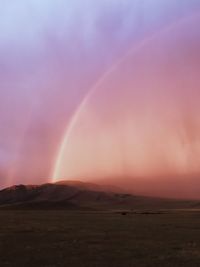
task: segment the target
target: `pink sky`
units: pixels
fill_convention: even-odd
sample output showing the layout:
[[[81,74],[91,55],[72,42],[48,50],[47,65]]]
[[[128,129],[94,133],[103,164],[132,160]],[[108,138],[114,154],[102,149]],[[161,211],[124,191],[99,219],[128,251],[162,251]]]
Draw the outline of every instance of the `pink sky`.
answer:
[[[126,1],[118,0],[107,1],[103,0],[71,1],[46,1],[21,0],[13,2],[2,1],[0,5],[0,53],[1,57],[0,66],[0,187],[17,183],[38,183],[49,181],[54,173],[54,179],[91,179],[108,177],[107,182],[113,182],[113,177],[129,177],[127,183],[137,190],[143,193],[172,196],[199,197],[200,193],[197,189],[198,182],[200,151],[200,132],[199,109],[200,89],[199,74],[200,64],[199,51],[200,35],[198,29],[200,21],[200,1],[182,0],[148,0],[142,1],[130,0]]]

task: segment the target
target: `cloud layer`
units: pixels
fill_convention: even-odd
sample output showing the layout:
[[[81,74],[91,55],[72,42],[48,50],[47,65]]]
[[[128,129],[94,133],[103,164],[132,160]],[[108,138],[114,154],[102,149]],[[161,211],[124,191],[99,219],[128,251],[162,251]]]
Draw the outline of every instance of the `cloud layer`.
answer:
[[[107,70],[133,46],[170,24],[197,11],[200,7],[199,1],[189,0],[146,0],[142,1],[136,0],[130,0],[126,1],[118,0],[109,1],[105,0],[71,0],[67,1],[61,0],[56,1],[52,0],[18,0],[16,1],[1,1],[0,6],[0,121],[1,128],[0,137],[0,172],[1,186],[20,182],[35,183],[47,180],[52,171],[63,136],[71,118],[87,93]]]

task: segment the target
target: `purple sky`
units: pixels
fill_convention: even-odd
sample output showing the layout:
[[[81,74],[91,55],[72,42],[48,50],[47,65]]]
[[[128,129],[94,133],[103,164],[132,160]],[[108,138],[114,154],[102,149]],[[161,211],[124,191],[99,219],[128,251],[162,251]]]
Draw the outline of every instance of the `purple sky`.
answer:
[[[37,183],[49,180],[51,174],[54,169],[56,160],[62,141],[70,120],[80,104],[89,91],[111,66],[127,53],[132,47],[146,38],[158,32],[183,18],[188,17],[200,11],[200,2],[193,0],[101,0],[57,0],[17,0],[9,1],[3,0],[0,4],[0,123],[1,127],[0,136],[0,187],[16,183]]]

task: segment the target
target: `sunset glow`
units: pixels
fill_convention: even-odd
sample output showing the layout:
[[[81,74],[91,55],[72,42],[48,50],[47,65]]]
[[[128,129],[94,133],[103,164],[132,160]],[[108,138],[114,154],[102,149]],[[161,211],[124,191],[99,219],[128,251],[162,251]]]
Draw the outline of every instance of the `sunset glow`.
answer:
[[[1,132],[0,171],[1,187],[15,183],[39,183],[69,179],[113,184],[135,193],[160,196],[200,198],[200,143],[200,30],[200,2],[188,0],[148,0],[142,1],[130,0],[94,1],[86,0],[84,6],[81,0],[71,1],[41,1],[21,1],[18,5],[1,2],[0,7],[0,31],[1,35],[0,48],[1,61],[0,68],[0,116],[2,128]],[[14,23],[8,18],[12,15]],[[26,17],[28,9],[31,15]]]
[[[199,48],[199,34],[195,27],[200,21],[200,15],[189,18],[171,26],[151,38],[146,39],[106,73],[84,100],[71,122],[62,145],[54,176],[56,180],[62,178],[79,179],[83,177],[90,180],[105,177],[131,177],[134,183],[135,177],[148,178],[152,181],[153,176],[159,185],[162,181],[161,177],[168,177],[171,186],[185,183],[185,179],[190,179],[191,186],[193,182],[193,175],[200,173],[200,142],[199,95],[200,82],[199,77],[200,58],[197,56]]]

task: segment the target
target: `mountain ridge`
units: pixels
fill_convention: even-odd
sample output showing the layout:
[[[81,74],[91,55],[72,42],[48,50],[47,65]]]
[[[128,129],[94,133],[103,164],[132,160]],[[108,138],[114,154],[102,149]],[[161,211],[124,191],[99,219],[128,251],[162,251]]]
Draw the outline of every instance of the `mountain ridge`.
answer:
[[[111,186],[101,185],[79,181],[64,181],[66,180],[54,183],[48,183],[40,185],[15,185],[4,189],[0,191],[0,208],[13,208],[58,209],[91,209],[95,210],[120,209],[185,209],[200,208],[200,201],[196,200],[184,200],[170,199],[151,197],[139,196],[127,193],[122,190],[120,193],[120,188]]]

